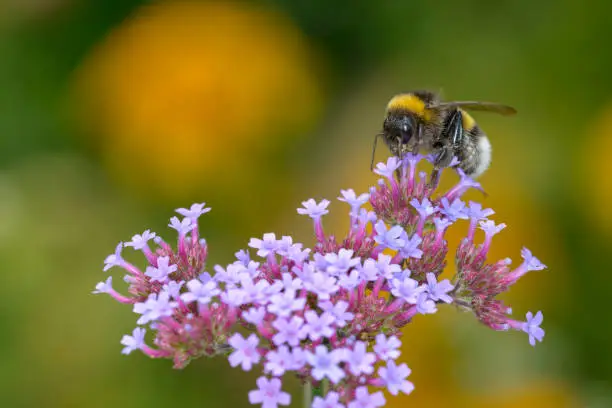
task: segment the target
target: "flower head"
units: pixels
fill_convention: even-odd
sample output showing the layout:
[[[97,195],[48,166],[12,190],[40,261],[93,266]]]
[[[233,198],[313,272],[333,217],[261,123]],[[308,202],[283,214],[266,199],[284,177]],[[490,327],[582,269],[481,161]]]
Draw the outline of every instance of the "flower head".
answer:
[[[378,391],[372,394],[368,393],[367,387],[361,386],[356,389],[355,394],[355,398],[348,404],[348,408],[375,408],[384,406],[386,402],[382,392]]]
[[[401,162],[395,157],[390,157],[385,164],[379,162],[373,172],[384,177],[391,180],[394,176],[394,172],[401,166]]]
[[[339,364],[344,361],[345,350],[341,349],[337,349],[330,351],[324,345],[318,345],[315,349],[314,353],[308,351],[307,360],[312,367],[312,374],[313,378],[320,381],[324,378],[328,378],[332,383],[337,384],[345,375],[344,371],[339,366]]]
[[[333,391],[329,391],[325,397],[325,398],[319,396],[315,396],[312,404],[312,408],[345,408],[340,402],[340,396],[337,392]]]
[[[110,276],[103,282],[99,282],[97,285],[96,283],[95,290],[91,292],[94,294],[106,293],[110,293],[113,290],[112,285],[112,276]]]
[[[450,283],[448,279],[438,282],[435,274],[431,273],[427,273],[426,276],[427,280],[427,284],[426,289],[428,296],[431,300],[437,301],[441,301],[445,303],[451,303],[453,298],[447,294],[454,289],[454,286]]]
[[[398,250],[403,247],[406,243],[403,238],[404,231],[402,227],[398,225],[393,226],[388,231],[384,221],[378,221],[375,226],[375,229],[377,234],[374,238],[375,242],[382,247],[387,248],[394,250]]]
[[[131,241],[124,244],[127,247],[132,247],[136,250],[140,250],[144,249],[147,245],[149,240],[151,240],[156,237],[155,233],[150,232],[150,230],[146,230],[141,234],[137,234],[133,236]]]
[[[118,266],[123,266],[124,262],[125,262],[122,257],[121,254],[123,246],[123,243],[120,242],[116,247],[115,252],[112,254],[106,257],[104,264],[105,264],[104,269],[105,272],[109,270],[111,267]]]
[[[267,257],[270,253],[274,253],[278,249],[279,245],[274,233],[267,233],[263,235],[263,239],[251,238],[249,243],[249,247],[253,248],[258,250],[257,255],[261,257]]]
[[[281,381],[277,378],[273,378],[269,379],[265,377],[261,377],[257,379],[258,390],[249,391],[249,402],[252,404],[262,404],[262,408],[277,408],[278,405],[289,405],[291,399],[289,394],[281,390]]]
[[[132,351],[143,348],[145,344],[144,341],[144,337],[146,333],[146,329],[138,327],[133,330],[132,335],[124,335],[121,340],[121,344],[125,346],[122,351],[122,354],[130,354]]]
[[[157,263],[157,267],[149,266],[146,270],[145,275],[151,278],[151,281],[165,282],[169,279],[168,275],[176,271],[178,267],[174,265],[169,264],[170,260],[169,256],[158,257]]]
[[[338,200],[345,202],[351,206],[351,215],[357,215],[359,210],[364,204],[368,202],[369,198],[369,194],[367,193],[359,194],[361,195],[357,196],[352,188],[347,190],[341,190],[342,197],[338,197]]]
[[[183,208],[177,209],[176,212],[184,217],[190,219],[194,224],[200,216],[210,211],[212,208],[205,208],[206,203],[196,203],[191,205],[190,209]]]
[[[414,385],[410,382],[406,380],[406,377],[410,375],[411,371],[405,363],[398,366],[393,360],[387,362],[387,366],[379,367],[378,373],[391,394],[396,396],[401,391],[406,394],[410,394],[414,390]]]
[[[298,208],[297,210],[298,214],[303,215],[307,215],[312,218],[316,220],[321,218],[321,217],[329,212],[327,208],[329,204],[329,200],[322,200],[318,205],[314,199],[309,199],[309,200],[302,202],[303,208]]]
[[[179,234],[179,236],[183,236],[195,228],[196,224],[192,220],[191,218],[186,217],[181,221],[176,217],[172,217],[168,226],[176,230]]]
[[[230,366],[235,367],[240,365],[245,372],[251,370],[252,366],[260,361],[261,356],[257,348],[259,340],[255,334],[252,334],[245,340],[240,333],[236,333],[228,340],[228,344],[234,348],[234,352],[229,357]]]
[[[545,332],[540,326],[543,321],[543,315],[541,311],[538,311],[535,316],[531,312],[527,312],[526,317],[526,322],[522,325],[521,329],[529,335],[529,343],[533,346],[537,345],[535,341],[542,342]]]
[[[127,272],[124,279],[129,286],[127,297],[112,289],[112,277],[97,284],[94,293],[106,293],[121,303],[132,304],[139,325],[146,325],[152,336],[151,346],[144,344],[145,328],[140,327],[122,338],[125,355],[137,349],[151,357],[172,359],[176,368],[184,368],[191,360],[204,356],[226,356],[231,366],[261,372],[256,389],[249,392],[249,402],[271,408],[290,404],[290,395],[281,390],[280,376],[295,375],[303,382],[327,384],[328,392],[312,401],[313,408],[375,408],[386,404],[383,394],[367,387],[386,388],[390,394],[409,393],[413,390],[408,365],[400,361],[400,331],[415,318],[425,318],[448,303],[470,311],[485,325],[495,330],[513,329],[526,332],[532,345],[543,340],[542,313],[528,314],[525,322],[510,319],[511,308],[497,298],[528,271],[545,269],[544,265],[525,247],[521,252],[523,262],[512,270],[510,258],[488,260],[493,237],[506,226],[487,219],[494,212],[475,202],[463,203],[462,196],[467,189],[480,186],[459,169],[460,181],[447,192],[437,192],[441,173],[455,170],[436,169],[430,177],[416,168],[422,156],[402,152],[402,161],[395,157],[377,166],[376,173],[385,176],[365,194],[358,195],[352,190],[342,190],[340,199],[351,206],[349,231],[343,236],[326,235],[320,218],[328,212],[329,201],[305,200],[298,213],[314,219],[314,242],[312,246],[296,242],[291,236],[265,232],[262,238],[252,238],[248,244],[262,259],[254,262],[247,251],[236,251],[236,260],[228,265],[215,265],[213,278],[207,271],[208,245],[199,235],[198,218],[210,210],[202,203],[176,210],[184,219],[172,218],[169,225],[178,232],[177,249],[147,229],[124,245],[142,250],[146,263],[142,270],[121,258],[122,243],[105,261],[105,270],[118,266]],[[449,226],[467,219],[468,234],[454,243],[446,233]],[[451,279],[442,279],[450,249],[457,247],[452,269],[457,274]],[[483,243],[475,242],[475,230],[479,224],[486,234]],[[373,211],[361,208],[367,200]],[[156,246],[154,250],[148,246],[152,238]]]

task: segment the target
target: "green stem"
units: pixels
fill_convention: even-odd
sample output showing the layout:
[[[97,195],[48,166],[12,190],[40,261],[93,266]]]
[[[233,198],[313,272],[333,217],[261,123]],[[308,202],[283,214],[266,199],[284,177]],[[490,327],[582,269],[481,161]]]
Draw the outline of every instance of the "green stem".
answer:
[[[306,382],[304,386],[303,403],[304,408],[311,408],[313,396],[312,384],[310,382]]]

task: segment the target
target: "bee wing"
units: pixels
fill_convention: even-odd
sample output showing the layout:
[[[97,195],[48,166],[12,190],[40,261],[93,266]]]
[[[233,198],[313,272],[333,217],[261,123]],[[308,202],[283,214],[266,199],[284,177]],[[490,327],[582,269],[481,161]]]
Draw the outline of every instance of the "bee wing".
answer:
[[[512,115],[517,113],[516,109],[507,105],[496,103],[489,102],[471,101],[452,101],[448,102],[441,102],[430,106],[430,108],[445,107],[459,107],[466,110],[483,111],[493,112],[498,113],[504,115]]]

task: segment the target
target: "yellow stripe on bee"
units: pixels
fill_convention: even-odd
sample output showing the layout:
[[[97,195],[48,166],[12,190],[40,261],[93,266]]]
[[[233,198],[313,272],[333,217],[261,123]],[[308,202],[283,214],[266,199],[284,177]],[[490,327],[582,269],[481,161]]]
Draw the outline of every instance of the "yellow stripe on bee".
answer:
[[[431,112],[427,109],[425,103],[422,99],[417,96],[413,94],[401,94],[397,95],[391,99],[387,106],[387,111],[398,110],[402,110],[411,112],[421,117],[425,120],[430,120],[431,116]]]
[[[473,129],[476,125],[476,123],[473,117],[463,110],[461,110],[462,116],[462,122],[463,128],[467,131],[469,131]]]

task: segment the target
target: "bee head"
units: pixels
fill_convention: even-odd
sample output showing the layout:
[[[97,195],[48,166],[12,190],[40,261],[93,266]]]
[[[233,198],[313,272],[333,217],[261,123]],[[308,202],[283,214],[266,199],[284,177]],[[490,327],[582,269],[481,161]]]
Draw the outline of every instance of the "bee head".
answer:
[[[402,114],[398,115],[389,115],[385,120],[383,127],[385,133],[391,138],[395,140],[400,140],[402,144],[408,144],[414,135],[416,125],[414,116],[407,114]]]

